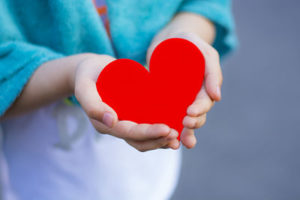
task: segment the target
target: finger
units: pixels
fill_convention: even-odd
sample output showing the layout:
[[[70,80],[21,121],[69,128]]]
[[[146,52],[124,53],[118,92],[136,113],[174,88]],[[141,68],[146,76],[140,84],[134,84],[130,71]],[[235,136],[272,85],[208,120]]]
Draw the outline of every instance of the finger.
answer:
[[[205,124],[206,120],[206,113],[198,117],[194,117],[186,116],[183,121],[184,128],[185,127],[191,129],[196,129],[201,127]]]
[[[175,150],[179,149],[180,145],[180,142],[176,139],[171,140],[168,144],[168,148],[170,148],[174,150]]]
[[[204,87],[202,87],[202,88],[198,94],[195,101],[189,106],[187,110],[187,114],[192,117],[196,117],[202,115],[210,110],[214,104],[214,102],[208,95]]]
[[[159,148],[163,149],[167,149],[172,148],[170,149],[177,150],[180,146],[180,141],[178,141],[178,132],[176,130],[172,129],[170,135],[172,135],[172,133],[173,133],[175,137],[172,138],[168,136],[167,138],[169,142],[168,143],[168,144],[162,147]]]
[[[205,73],[204,84],[208,94],[212,99],[216,101],[220,101],[221,99],[221,87],[223,79],[220,63],[220,57],[218,52],[212,47],[206,43],[198,39],[195,39],[195,43],[201,51],[203,54],[205,58],[205,65],[206,63],[205,69]]]
[[[178,133],[175,129],[171,129],[169,135],[165,138],[170,141],[172,140],[175,139],[177,140],[179,134]]]
[[[213,49],[209,54],[211,56],[207,56],[205,57],[206,61],[205,81],[205,87],[209,96],[214,100],[216,101],[220,101],[221,99],[221,87],[223,79],[222,74],[219,57],[219,55],[217,51]]]
[[[94,127],[99,133],[104,134],[109,134],[111,132],[111,128],[110,128],[104,124],[99,121],[98,121],[94,119],[90,119],[91,122]]]
[[[137,124],[133,122],[129,121],[120,121],[113,127],[112,131],[114,136],[125,139],[130,140],[139,140],[139,141],[155,139],[162,137],[168,137],[166,136],[177,138],[169,134],[171,133],[171,130],[167,125],[163,124],[152,124],[154,125],[146,124]]]
[[[157,149],[162,147],[166,145],[167,145],[168,142],[169,141],[164,138],[158,138],[160,139],[152,140],[141,141],[131,140],[127,140],[126,142],[138,150],[138,151],[143,152],[144,152]]]
[[[167,147],[168,144],[173,140],[178,140],[176,139],[178,135],[177,131],[176,131],[172,129],[168,137],[161,137],[156,139],[139,141],[135,140],[126,140],[130,145],[134,147],[138,150],[142,152],[148,151],[150,150],[154,150],[160,148]]]
[[[169,141],[169,143],[164,147],[170,148],[174,150],[178,149],[180,146],[180,141],[178,141],[178,132],[174,129],[172,129],[171,132],[170,136],[172,133],[175,137],[174,138],[168,137]]]
[[[194,148],[197,142],[196,138],[194,134],[194,130],[192,129],[184,128],[181,135],[181,141],[185,147],[186,146],[189,149]]]
[[[117,115],[115,111],[110,107],[102,101],[97,91],[96,84],[92,80],[83,78],[80,80],[78,80],[78,86],[75,88],[75,92],[82,107],[89,117],[96,120],[103,122],[106,126],[111,127],[116,123],[117,119]]]
[[[217,51],[211,46],[207,43],[200,39],[197,35],[193,34],[182,34],[182,36],[177,36],[186,39],[194,43],[200,50],[203,54],[205,58],[205,64],[206,62],[205,71],[205,87],[209,95],[212,99],[216,101],[220,101],[221,99],[221,88],[223,77],[222,78],[222,73],[220,65],[220,57]]]

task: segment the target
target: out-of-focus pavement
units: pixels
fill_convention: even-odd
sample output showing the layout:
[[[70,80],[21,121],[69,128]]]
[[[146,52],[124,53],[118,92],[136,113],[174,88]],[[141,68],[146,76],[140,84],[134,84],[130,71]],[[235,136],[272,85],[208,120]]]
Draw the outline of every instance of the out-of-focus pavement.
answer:
[[[212,111],[208,114],[207,124],[197,132],[198,143],[196,148],[192,150],[184,150],[182,171],[179,183],[172,200],[300,200],[300,194],[300,61],[300,0],[253,0],[249,1],[235,0],[233,6],[240,46],[237,52],[223,62],[224,83],[223,88],[223,101],[216,104]]]

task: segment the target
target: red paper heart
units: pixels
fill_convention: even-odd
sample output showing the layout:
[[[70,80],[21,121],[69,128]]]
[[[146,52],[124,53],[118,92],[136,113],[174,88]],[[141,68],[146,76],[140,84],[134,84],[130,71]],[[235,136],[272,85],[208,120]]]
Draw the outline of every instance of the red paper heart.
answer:
[[[205,61],[203,56],[199,49],[192,43],[186,40],[177,38],[172,38],[164,41],[157,46],[152,55],[150,63],[150,72],[140,64],[130,59],[119,59],[112,62],[105,67],[100,74],[97,81],[97,89],[103,101],[115,110],[120,120],[129,120],[138,123],[164,123],[178,131],[180,135],[183,128],[182,121],[186,115],[187,107],[194,101],[197,94],[200,91],[204,77],[205,67]]]

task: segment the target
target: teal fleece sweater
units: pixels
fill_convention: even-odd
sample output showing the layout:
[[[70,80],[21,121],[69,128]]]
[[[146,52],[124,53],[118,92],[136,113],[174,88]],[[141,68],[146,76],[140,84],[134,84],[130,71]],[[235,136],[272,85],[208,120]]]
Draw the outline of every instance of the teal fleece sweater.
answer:
[[[144,64],[147,48],[155,34],[165,26],[177,12],[192,12],[203,16],[214,22],[216,26],[217,34],[214,45],[221,55],[225,55],[236,46],[236,38],[234,32],[234,26],[231,13],[231,4],[230,0],[120,0],[106,0],[109,12],[109,17],[112,41],[110,40],[100,19],[94,7],[92,0],[59,0],[0,0],[0,7],[0,116],[5,112],[18,96],[33,73],[40,65],[47,61],[60,58],[64,56],[86,52],[91,52],[101,54],[108,54],[120,58],[129,58]]]

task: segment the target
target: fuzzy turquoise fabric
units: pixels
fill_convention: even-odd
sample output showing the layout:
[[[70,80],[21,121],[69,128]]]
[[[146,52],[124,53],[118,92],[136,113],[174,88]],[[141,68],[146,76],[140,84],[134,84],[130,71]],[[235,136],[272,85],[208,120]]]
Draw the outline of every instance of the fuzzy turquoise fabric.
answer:
[[[69,55],[86,52],[91,52],[101,54],[108,54],[120,58],[130,58],[144,64],[147,48],[155,34],[168,23],[177,12],[193,12],[205,16],[216,24],[217,30],[217,37],[214,45],[220,53],[222,55],[226,54],[236,46],[236,38],[234,32],[234,26],[230,9],[231,0],[174,0],[170,1],[152,0],[106,0],[109,12],[109,17],[112,41],[110,40],[100,19],[94,7],[92,0],[59,0],[0,0],[0,7],[0,116],[5,112],[18,96],[27,82],[34,72],[42,63]]]

